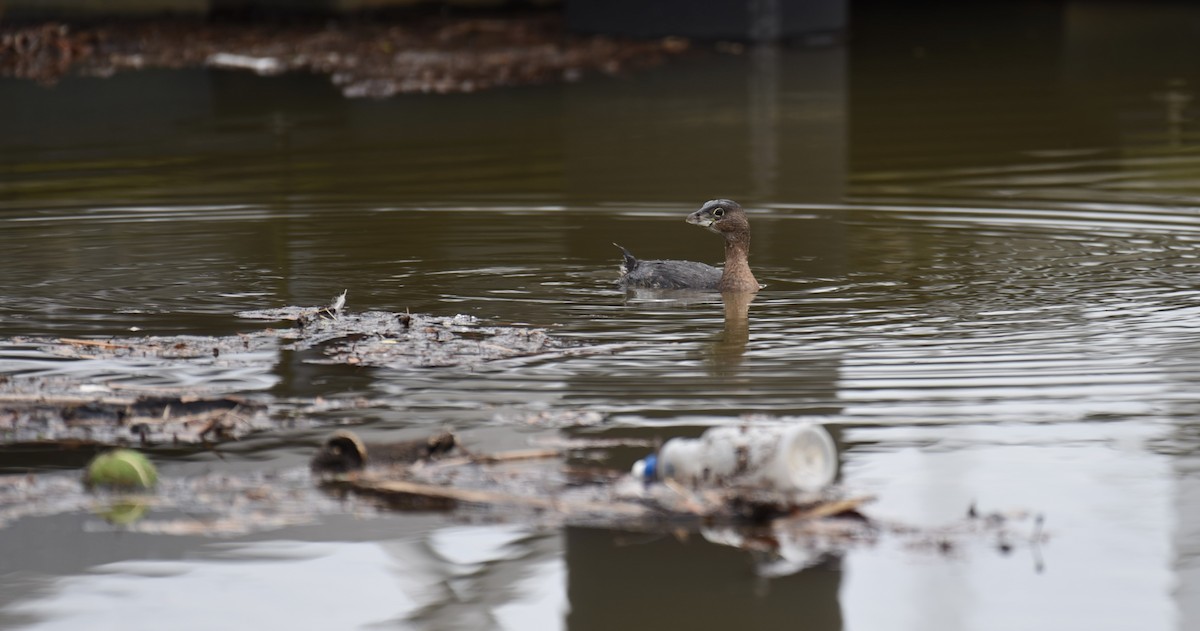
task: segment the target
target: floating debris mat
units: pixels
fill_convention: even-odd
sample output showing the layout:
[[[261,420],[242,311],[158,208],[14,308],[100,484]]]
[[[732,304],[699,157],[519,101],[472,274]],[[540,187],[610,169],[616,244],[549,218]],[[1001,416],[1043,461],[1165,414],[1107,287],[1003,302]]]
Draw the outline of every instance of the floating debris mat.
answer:
[[[95,362],[95,366],[51,377],[0,375],[0,443],[16,444],[67,441],[112,445],[220,442],[273,427],[267,406],[275,402],[265,395],[254,401],[225,394],[266,389],[276,380],[274,372],[280,350],[307,351],[302,360],[309,363],[393,368],[474,367],[501,360],[553,358],[607,352],[621,345],[592,345],[558,339],[539,328],[485,325],[472,316],[459,315],[447,317],[376,311],[346,313],[344,292],[327,307],[288,307],[238,313],[240,317],[285,325],[225,336],[127,336],[96,339],[37,337],[15,337],[4,342],[56,358]]]
[[[697,535],[711,542],[754,552],[760,573],[772,575],[789,574],[860,545],[872,545],[885,536],[900,540],[911,548],[950,555],[973,540],[1006,555],[1019,543],[1035,549],[1044,539],[1040,519],[1025,513],[980,515],[972,506],[965,519],[940,528],[915,527],[871,518],[859,511],[873,499],[866,496],[847,496],[835,490],[816,492],[786,492],[730,487],[687,487],[670,480],[650,484],[624,472],[569,466],[564,458],[569,454],[553,449],[535,449],[484,455],[472,454],[462,449],[451,434],[439,434],[425,441],[410,441],[388,445],[363,444],[349,431],[335,433],[312,460],[314,471],[323,475],[322,487],[336,495],[348,493],[377,499],[384,507],[405,511],[453,511],[458,517],[523,521],[553,527],[568,525],[681,536]]]
[[[514,326],[486,326],[473,316],[459,315],[448,317],[376,311],[357,313],[334,312],[327,308],[288,307],[238,313],[239,318],[294,323],[288,326],[222,336],[179,335],[90,339],[21,337],[10,340],[14,344],[36,347],[47,354],[73,359],[113,359],[202,360],[218,366],[272,365],[275,350],[301,351],[320,348],[324,357],[305,359],[309,363],[344,364],[377,367],[436,367],[473,366],[497,360],[547,356],[569,356],[611,351],[616,345],[590,346],[553,337],[543,329]]]
[[[276,337],[255,332],[229,336],[209,336],[187,335],[131,337],[114,337],[101,340],[97,339],[32,337],[19,337],[9,340],[13,345],[32,346],[48,354],[70,359],[144,359],[167,360],[205,360],[217,366],[243,366],[274,359],[273,353],[270,358],[247,356],[251,353],[260,352],[272,353],[280,346]]]
[[[871,498],[829,491],[804,497],[731,488],[687,488],[670,481],[647,483],[623,472],[570,466],[568,457],[576,448],[591,452],[611,445],[605,440],[589,447],[573,440],[574,447],[473,454],[462,447],[454,434],[442,432],[424,439],[383,444],[364,444],[351,432],[341,430],[328,439],[312,460],[313,473],[299,468],[267,472],[214,472],[203,475],[150,475],[147,482],[131,489],[91,485],[103,454],[94,459],[83,480],[76,474],[0,476],[0,530],[23,519],[82,512],[96,515],[88,527],[168,535],[236,535],[313,522],[324,515],[353,514],[364,518],[387,510],[447,512],[448,519],[519,523],[538,529],[578,526],[685,539],[692,537],[749,552],[759,575],[782,577],[862,547],[897,543],[916,553],[956,557],[974,550],[1007,555],[1020,548],[1030,553],[1034,571],[1042,570],[1040,547],[1048,538],[1042,529],[1042,519],[1027,512],[983,513],[970,506],[963,517],[943,526],[917,526],[884,520],[861,512]]]
[[[715,428],[705,435],[726,444],[731,466],[736,459],[743,469],[780,467],[779,459],[792,466],[788,474],[801,474],[809,484],[796,485],[792,475],[785,480],[761,479],[751,475],[719,475],[667,477],[647,474],[646,460],[662,460],[664,468],[680,467],[667,454],[690,449],[688,457],[701,462],[704,469],[720,467],[716,459],[706,459],[689,445],[668,441],[657,453],[638,462],[633,475],[597,468],[568,467],[561,463],[568,453],[558,449],[537,449],[478,456],[465,451],[453,433],[443,432],[423,440],[381,444],[364,443],[352,431],[340,430],[329,437],[310,462],[316,473],[347,474],[333,483],[352,490],[402,501],[418,498],[448,505],[456,503],[519,507],[559,515],[569,523],[601,514],[607,522],[617,518],[640,522],[683,522],[688,521],[761,523],[781,517],[812,518],[854,514],[865,498],[846,498],[829,490],[836,456],[832,441],[819,425],[801,424],[781,428]],[[813,474],[804,458],[815,442],[821,442],[819,475]],[[772,446],[790,441],[797,449],[775,450]],[[755,445],[747,437],[769,445]],[[596,444],[611,447],[609,441]]]
[[[196,536],[234,536],[315,522],[320,516],[358,513],[366,517],[379,512],[367,502],[347,502],[314,489],[309,473],[301,468],[275,472],[242,472],[231,474],[218,471],[199,475],[160,477],[153,489],[130,492],[106,490],[88,491],[78,475],[65,473],[0,476],[0,532],[21,520],[68,514],[90,514],[95,517],[86,526],[88,531],[116,530],[161,535]]]
[[[554,338],[541,329],[509,326],[486,326],[475,317],[464,315],[446,317],[376,311],[346,313],[327,308],[287,308],[240,312],[242,318],[278,321],[287,320],[296,322],[293,327],[267,330],[264,334],[273,335],[284,341],[284,349],[301,350],[322,346],[325,360],[308,360],[314,363],[340,363],[353,365],[399,367],[429,367],[470,366],[496,360],[545,355],[569,355],[587,351],[582,346]]]
[[[238,397],[140,396],[123,396],[111,395],[96,397],[20,393],[0,388],[0,443],[19,444],[55,442],[62,443],[114,445],[127,444],[190,444],[227,441],[271,426],[266,405]]]
[[[531,510],[554,522],[577,525],[629,528],[698,526],[716,524],[764,525],[779,518],[797,522],[822,518],[843,517],[857,530],[868,522],[857,509],[870,501],[870,497],[839,498],[826,496],[812,496],[799,501],[768,494],[749,495],[739,490],[712,490],[698,494],[677,485],[651,485],[640,488],[625,477],[603,481],[596,472],[566,472],[560,477],[543,471],[535,473],[530,466],[514,467],[510,461],[514,454],[499,454],[491,460],[471,461],[476,470],[466,475],[448,475],[445,464],[404,472],[401,476],[366,473],[347,476],[329,484],[386,499],[395,507],[413,509],[456,508],[462,505],[486,506],[501,512]],[[472,484],[467,487],[431,481],[430,476],[455,477],[454,484]],[[514,485],[527,485],[523,490],[513,489]],[[451,466],[465,466],[455,461]]]
[[[561,465],[561,452],[535,449],[482,456],[458,456],[345,474],[326,481],[329,487],[384,498],[390,506],[401,509],[431,509],[480,508],[493,512],[532,512],[552,523],[632,528],[654,526],[682,526],[719,523],[763,524],[779,517],[800,520],[839,516],[851,518],[858,526],[866,520],[856,510],[871,498],[845,498],[830,494],[792,495],[736,489],[689,489],[674,483],[646,485],[623,473],[594,469],[579,469]]]

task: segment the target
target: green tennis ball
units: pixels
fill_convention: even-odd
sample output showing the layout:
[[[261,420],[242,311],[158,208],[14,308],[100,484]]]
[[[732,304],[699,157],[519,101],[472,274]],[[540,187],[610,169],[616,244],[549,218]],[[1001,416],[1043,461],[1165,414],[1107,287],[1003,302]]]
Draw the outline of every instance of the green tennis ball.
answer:
[[[157,483],[157,472],[153,464],[141,453],[128,449],[116,449],[97,455],[86,468],[85,483],[89,488],[98,486],[127,489],[150,489]]]

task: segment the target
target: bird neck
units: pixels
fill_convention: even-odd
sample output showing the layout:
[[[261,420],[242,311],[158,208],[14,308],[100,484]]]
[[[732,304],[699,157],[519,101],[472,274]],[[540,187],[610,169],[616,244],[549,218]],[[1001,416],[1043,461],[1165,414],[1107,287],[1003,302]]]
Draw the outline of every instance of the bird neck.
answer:
[[[725,264],[718,286],[719,291],[737,291],[758,292],[759,286],[751,271],[748,261],[749,249],[749,235],[736,235],[727,239],[725,245]]]

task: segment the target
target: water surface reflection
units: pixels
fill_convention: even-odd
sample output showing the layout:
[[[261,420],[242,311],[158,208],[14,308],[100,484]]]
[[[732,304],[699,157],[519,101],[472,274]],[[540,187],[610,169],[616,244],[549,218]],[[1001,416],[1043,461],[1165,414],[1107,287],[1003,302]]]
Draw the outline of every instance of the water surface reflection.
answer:
[[[819,414],[839,439],[844,484],[879,496],[878,514],[930,525],[959,517],[971,505],[1044,511],[1052,537],[1041,566],[1026,554],[1001,555],[988,541],[945,558],[883,544],[780,580],[758,577],[746,555],[698,541],[632,540],[604,531],[569,529],[562,535],[484,529],[473,533],[502,540],[463,574],[446,550],[466,553],[471,537],[437,519],[406,515],[377,524],[423,524],[399,542],[383,528],[356,532],[364,547],[340,546],[354,528],[337,519],[257,539],[309,541],[338,572],[363,562],[374,601],[353,624],[601,627],[720,622],[768,626],[805,620],[821,628],[1189,628],[1197,583],[1194,474],[1200,241],[1194,87],[1195,9],[1176,4],[985,3],[934,14],[918,3],[898,12],[867,1],[856,7],[850,48],[700,58],[630,77],[460,97],[346,101],[313,77],[254,78],[228,72],[134,72],[106,80],[72,78],[51,89],[4,81],[0,136],[0,335],[228,334],[252,326],[232,315],[243,309],[319,303],[348,288],[350,308],[475,315],[493,322],[538,326],[566,338],[621,344],[621,352],[441,371],[313,366],[302,353],[280,352],[239,366],[162,366],[51,357],[19,342],[0,346],[0,370],[11,376],[68,376],[136,388],[218,380],[229,390],[287,398],[370,399],[368,408],[318,415],[317,424],[356,421],[378,437],[448,425],[487,447],[514,446],[553,428],[513,426],[530,411],[597,411],[605,421],[562,433],[595,437],[688,435],[754,414],[786,418]],[[60,626],[98,594],[96,571],[142,595],[181,581],[235,575],[239,561],[220,557],[181,566],[171,564],[206,545],[200,541],[148,542],[110,557],[88,555],[111,540],[64,517],[39,540],[15,525],[29,545],[6,557],[4,616],[33,615]],[[716,242],[681,219],[700,202],[720,195],[740,200],[754,216],[756,276],[768,286],[753,299],[658,300],[617,291],[614,240],[653,257],[718,261]],[[177,476],[212,467],[295,469],[320,432],[300,429],[221,453],[159,458]],[[274,606],[270,577],[252,589]],[[636,454],[618,450],[610,464],[623,468]],[[427,582],[395,578],[400,567]]]

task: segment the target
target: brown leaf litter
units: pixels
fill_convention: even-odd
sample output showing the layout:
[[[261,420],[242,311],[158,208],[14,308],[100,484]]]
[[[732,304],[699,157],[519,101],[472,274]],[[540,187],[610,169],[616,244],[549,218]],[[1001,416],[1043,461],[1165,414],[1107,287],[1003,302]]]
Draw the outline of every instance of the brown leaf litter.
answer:
[[[349,20],[317,23],[229,23],[177,20],[160,20],[81,24],[51,22],[32,24],[0,24],[0,76],[22,78],[50,85],[72,72],[90,76],[110,76],[116,72],[147,68],[217,67],[267,74],[302,72],[327,75],[345,96],[383,98],[399,94],[428,93],[467,93],[496,88],[575,80],[588,73],[612,74],[657,65],[690,49],[686,39],[640,41],[568,34],[558,13],[534,13],[497,17],[462,17],[428,16],[378,21]]]

